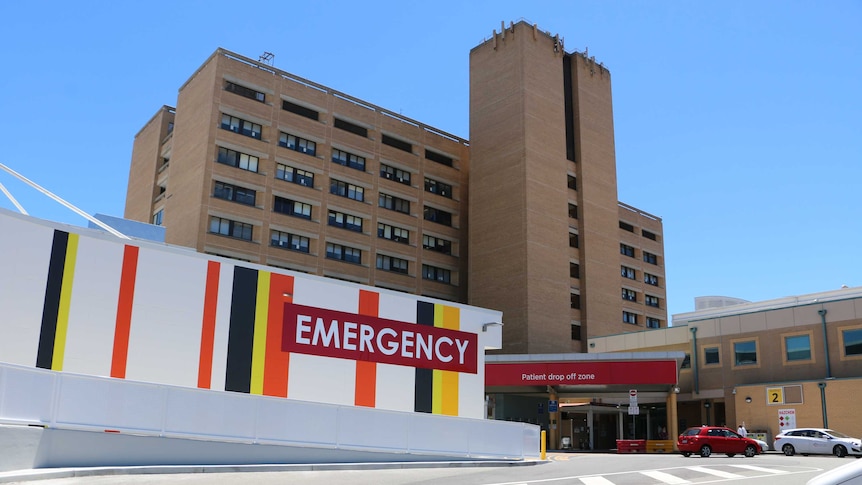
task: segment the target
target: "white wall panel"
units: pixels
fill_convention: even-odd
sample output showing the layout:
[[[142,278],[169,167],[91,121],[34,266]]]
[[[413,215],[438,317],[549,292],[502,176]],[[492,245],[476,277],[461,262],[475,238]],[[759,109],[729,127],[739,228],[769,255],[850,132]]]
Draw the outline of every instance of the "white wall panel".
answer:
[[[228,341],[232,292],[234,269],[234,265],[222,263],[220,267],[217,308],[216,313],[216,324],[214,337],[213,360],[211,390],[224,390],[225,386]]]
[[[410,438],[410,450],[415,450],[438,453],[453,452],[468,453],[472,430],[466,426],[467,422],[454,419],[442,421],[436,415],[416,413],[411,419],[409,432]]]
[[[46,371],[0,364],[0,421],[19,421],[49,424],[53,418],[53,391],[58,374]]]
[[[408,449],[408,435],[410,414],[383,412],[371,408],[355,407],[346,407],[339,410],[339,445],[345,447],[368,447],[380,449]]]
[[[10,216],[7,211],[0,209],[0,271],[0,361],[25,365],[35,366],[40,332],[49,263],[52,245],[53,233],[52,229]]]
[[[121,429],[132,429],[158,432],[162,426],[162,417],[165,412],[165,400],[166,388],[155,384],[143,383],[76,375],[64,374],[58,401],[56,423],[61,425],[94,427],[114,430]]]
[[[288,397],[294,399],[334,404],[353,405],[355,396],[355,361],[349,360],[294,353],[290,355],[290,370],[288,374]],[[313,373],[308,371],[314,369]]]
[[[257,423],[259,431],[257,436],[260,441],[280,441],[299,442],[319,444],[333,444],[338,442],[338,415],[339,407],[279,398],[261,398],[258,402],[258,414]]]
[[[168,393],[167,402],[167,416],[165,420],[165,434],[172,434],[231,437],[238,439],[253,440],[255,435],[256,417],[256,400],[251,398],[246,394],[193,389],[171,388]]]
[[[197,385],[207,261],[184,254],[142,248],[139,255],[136,286],[130,333],[127,372],[126,377],[130,379],[193,387]]]
[[[353,313],[358,313],[359,290],[358,286],[352,286],[344,285],[333,282],[327,282],[318,278],[296,278],[294,286],[293,302],[297,304]]]
[[[414,391],[415,385],[415,368],[411,367],[387,364],[377,364],[376,408],[382,409],[411,412],[415,409]]]
[[[110,376],[113,342],[115,332],[120,280],[122,270],[124,246],[115,242],[80,236],[73,283],[64,360],[63,371],[102,376]]]

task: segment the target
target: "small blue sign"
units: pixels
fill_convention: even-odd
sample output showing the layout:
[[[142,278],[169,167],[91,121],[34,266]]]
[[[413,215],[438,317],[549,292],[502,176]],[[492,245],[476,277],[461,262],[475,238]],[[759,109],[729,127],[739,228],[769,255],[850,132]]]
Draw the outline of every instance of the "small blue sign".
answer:
[[[544,403],[539,403],[538,406],[538,414],[540,415],[544,414]]]
[[[550,413],[557,412],[558,410],[558,401],[556,400],[549,400],[548,407],[549,414]]]

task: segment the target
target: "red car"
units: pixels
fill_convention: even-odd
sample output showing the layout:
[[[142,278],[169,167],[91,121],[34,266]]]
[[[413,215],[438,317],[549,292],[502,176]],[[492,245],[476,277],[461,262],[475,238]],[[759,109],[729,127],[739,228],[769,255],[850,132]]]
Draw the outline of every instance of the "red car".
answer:
[[[747,457],[752,457],[762,452],[760,446],[755,440],[741,436],[729,428],[714,426],[690,427],[682,433],[678,438],[677,446],[684,456],[689,458],[694,452],[703,457],[708,457],[713,453],[723,453],[730,457],[743,453]]]

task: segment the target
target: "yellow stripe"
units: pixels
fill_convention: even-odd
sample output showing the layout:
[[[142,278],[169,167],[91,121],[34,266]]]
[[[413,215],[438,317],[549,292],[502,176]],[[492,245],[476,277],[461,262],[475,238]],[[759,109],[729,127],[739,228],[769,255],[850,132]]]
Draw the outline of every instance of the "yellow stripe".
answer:
[[[59,305],[53,355],[52,360],[52,370],[61,371],[63,370],[65,348],[67,336],[69,315],[77,251],[79,239],[78,234],[70,233],[68,238]]]
[[[265,365],[266,343],[268,312],[268,305],[270,289],[270,280],[271,272],[259,271],[258,276],[258,283],[256,299],[256,305],[252,360],[251,387],[249,393],[263,395],[263,380]]]
[[[459,409],[459,373],[453,371],[433,370],[432,413],[457,416]],[[434,326],[454,330],[460,330],[460,312],[459,308],[435,304],[434,315]]]

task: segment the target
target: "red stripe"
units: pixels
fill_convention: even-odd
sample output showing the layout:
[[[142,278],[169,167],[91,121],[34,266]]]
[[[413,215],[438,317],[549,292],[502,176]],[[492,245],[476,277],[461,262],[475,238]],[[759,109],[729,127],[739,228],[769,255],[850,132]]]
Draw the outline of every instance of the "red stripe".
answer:
[[[220,271],[220,263],[213,261],[208,261],[207,270],[202,325],[199,365],[198,387],[207,389],[211,388],[212,368],[218,295],[218,290]]]
[[[363,361],[356,361],[355,390],[355,406],[375,407],[376,403],[376,373],[377,365],[375,362]],[[379,313],[379,294],[374,292],[364,290],[360,290],[359,299],[359,314],[367,316],[372,316],[377,317]]]
[[[137,265],[139,252],[139,247],[126,245],[124,250],[115,329],[110,377],[125,378],[128,354],[130,329],[134,296]]]
[[[270,291],[269,295],[264,373],[263,394],[268,396],[287,397],[288,391],[289,359],[290,353],[282,350],[282,339],[284,324],[284,304],[293,302],[294,278],[290,276],[272,273],[270,280]]]

